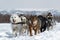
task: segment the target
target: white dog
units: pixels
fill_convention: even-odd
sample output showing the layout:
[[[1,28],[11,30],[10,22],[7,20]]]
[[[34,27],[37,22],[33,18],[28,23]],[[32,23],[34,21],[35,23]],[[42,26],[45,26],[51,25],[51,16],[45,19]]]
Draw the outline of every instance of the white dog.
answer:
[[[10,18],[10,20],[12,24],[12,28],[14,36],[18,36],[17,35],[18,32],[20,36],[21,35],[26,31],[27,27],[26,20],[27,22],[26,17],[22,16],[19,17],[17,14],[12,14]],[[24,24],[19,24],[20,22],[24,22]]]
[[[19,22],[21,22],[21,18],[18,18],[20,17],[16,14],[12,14],[10,18],[11,24],[12,22],[12,27],[13,35],[16,36],[17,36],[17,34],[19,31],[20,24],[16,24]]]

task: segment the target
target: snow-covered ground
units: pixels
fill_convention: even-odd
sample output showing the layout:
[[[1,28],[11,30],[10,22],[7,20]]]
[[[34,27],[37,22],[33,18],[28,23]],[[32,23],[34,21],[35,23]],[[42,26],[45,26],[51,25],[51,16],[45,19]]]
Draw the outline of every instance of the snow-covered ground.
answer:
[[[32,36],[32,37],[28,35],[24,36],[20,36],[14,37],[12,35],[11,24],[9,23],[1,23],[0,26],[0,40],[60,40],[60,23],[56,23],[56,26],[55,24],[53,30],[43,32],[37,35]]]

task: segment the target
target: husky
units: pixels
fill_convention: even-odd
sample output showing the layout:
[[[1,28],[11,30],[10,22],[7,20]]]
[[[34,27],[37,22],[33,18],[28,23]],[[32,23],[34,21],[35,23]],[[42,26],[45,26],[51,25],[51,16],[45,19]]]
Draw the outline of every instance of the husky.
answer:
[[[24,33],[28,34],[29,28],[27,27],[29,27],[28,23],[29,25],[28,20],[26,17],[27,16],[21,15],[23,16],[20,16],[22,23],[23,21],[22,26],[22,30],[21,28],[23,35]]]
[[[16,38],[17,34],[21,35],[25,34],[23,33],[26,32],[27,26],[26,21],[27,23],[26,19],[27,21],[26,17],[22,16],[18,17],[20,16],[16,14],[12,14],[10,18],[10,19],[12,26],[12,31],[14,36],[15,36]]]
[[[19,29],[20,25],[19,27],[20,24],[17,23],[21,22],[21,18],[18,18],[20,17],[16,14],[12,14],[10,18],[10,21],[12,25],[12,31],[14,36],[17,36],[18,31],[19,33]]]

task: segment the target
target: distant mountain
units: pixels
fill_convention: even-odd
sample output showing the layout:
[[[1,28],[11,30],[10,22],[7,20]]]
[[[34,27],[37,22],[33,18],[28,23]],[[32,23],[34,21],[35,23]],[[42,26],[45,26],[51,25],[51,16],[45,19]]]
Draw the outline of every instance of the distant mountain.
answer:
[[[53,9],[51,10],[47,10],[50,12],[54,15],[59,16],[60,16],[60,11],[59,10],[55,10]]]
[[[0,14],[4,14],[3,15],[10,13],[4,10],[2,11],[0,11]]]
[[[36,15],[47,14],[49,12],[51,12],[53,15],[60,16],[60,11],[53,9],[46,11],[41,11],[37,10],[39,11],[35,10],[30,11],[26,10],[27,11],[19,10],[8,10],[10,11],[6,10],[2,10],[2,12],[0,9],[0,14],[4,14],[3,15],[7,14],[11,15],[9,14],[29,14]]]

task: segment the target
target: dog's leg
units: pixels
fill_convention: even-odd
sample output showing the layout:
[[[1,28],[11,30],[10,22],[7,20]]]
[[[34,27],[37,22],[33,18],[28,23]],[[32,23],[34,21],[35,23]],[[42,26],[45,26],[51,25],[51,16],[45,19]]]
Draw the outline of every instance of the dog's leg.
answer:
[[[42,32],[41,31],[41,22],[42,24],[41,20],[38,20],[38,33]]]
[[[37,30],[38,30],[38,35],[41,31],[40,30],[40,26]]]
[[[40,32],[41,25],[38,25],[38,30],[37,28],[39,34],[41,31]]]
[[[49,26],[51,27],[48,29],[52,30],[53,28],[53,26]]]
[[[34,36],[32,34],[32,27],[29,27],[30,35],[30,36]]]
[[[34,27],[34,29],[35,35],[36,35],[38,31],[38,27]]]
[[[16,27],[13,29],[15,37],[17,36],[18,28],[19,27]]]
[[[49,27],[51,26],[48,26],[47,29],[47,31],[49,31]]]
[[[29,34],[29,30],[28,25],[26,29],[27,35]]]
[[[22,35],[22,28],[20,28],[19,31],[19,35]]]
[[[35,31],[35,36],[37,34],[37,30],[33,30]]]
[[[44,29],[44,27],[41,27],[40,30],[41,32],[45,32],[43,31]]]
[[[15,38],[17,35],[17,31],[15,31]]]
[[[17,35],[17,31],[14,31],[13,29],[13,36],[16,37]]]

